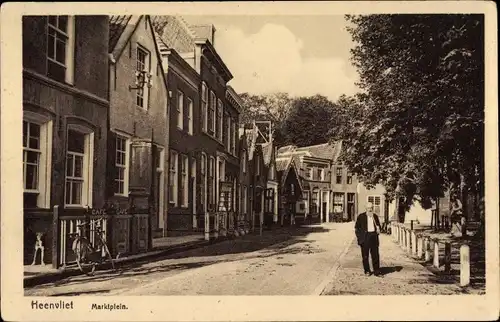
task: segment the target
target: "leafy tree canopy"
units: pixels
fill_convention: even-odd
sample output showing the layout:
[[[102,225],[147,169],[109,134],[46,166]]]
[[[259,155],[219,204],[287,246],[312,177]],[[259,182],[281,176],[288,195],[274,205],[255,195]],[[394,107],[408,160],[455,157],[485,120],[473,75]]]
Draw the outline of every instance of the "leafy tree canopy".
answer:
[[[331,139],[342,139],[344,148],[341,157],[348,167],[370,186],[381,182],[387,188],[389,197],[404,195],[409,202],[417,195],[425,207],[429,207],[431,199],[439,196],[452,185],[456,186],[462,184],[479,193],[484,185],[484,149],[483,145],[484,121],[483,16],[479,15],[370,15],[366,16],[345,16],[352,26],[347,29],[357,45],[351,50],[351,59],[360,76],[359,86],[363,92],[353,97],[342,97],[337,101],[339,126],[330,133]]]

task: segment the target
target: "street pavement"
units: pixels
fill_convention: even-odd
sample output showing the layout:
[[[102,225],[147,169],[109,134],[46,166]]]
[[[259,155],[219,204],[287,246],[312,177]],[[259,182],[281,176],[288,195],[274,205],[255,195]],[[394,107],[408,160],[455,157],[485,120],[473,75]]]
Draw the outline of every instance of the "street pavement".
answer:
[[[295,295],[319,295],[332,279],[343,255],[348,249],[354,236],[352,223],[329,223],[296,228],[286,228],[269,231],[264,231],[263,235],[248,235],[169,256],[155,261],[134,263],[114,271],[98,271],[95,276],[77,276],[54,282],[25,289],[25,296],[36,296],[107,295]]]
[[[380,254],[381,268],[383,275],[382,277],[370,276],[364,276],[361,260],[361,252],[359,247],[356,242],[352,243],[347,253],[340,261],[340,266],[336,273],[335,277],[325,289],[322,295],[439,295],[466,294],[484,294],[484,285],[480,287],[471,287],[463,289],[453,280],[448,279],[444,276],[440,277],[435,275],[428,270],[421,264],[408,257],[402,249],[392,240],[391,236],[382,234],[380,237]]]

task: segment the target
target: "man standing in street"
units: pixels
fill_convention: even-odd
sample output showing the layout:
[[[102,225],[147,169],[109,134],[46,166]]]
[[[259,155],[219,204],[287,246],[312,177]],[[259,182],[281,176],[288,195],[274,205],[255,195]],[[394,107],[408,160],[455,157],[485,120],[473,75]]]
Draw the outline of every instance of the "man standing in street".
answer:
[[[379,237],[378,235],[381,229],[379,218],[373,211],[373,203],[368,202],[366,206],[366,211],[358,215],[355,225],[355,231],[358,244],[361,248],[363,266],[365,275],[372,275],[369,263],[369,254],[371,254],[373,272],[376,276],[380,276],[379,267]]]

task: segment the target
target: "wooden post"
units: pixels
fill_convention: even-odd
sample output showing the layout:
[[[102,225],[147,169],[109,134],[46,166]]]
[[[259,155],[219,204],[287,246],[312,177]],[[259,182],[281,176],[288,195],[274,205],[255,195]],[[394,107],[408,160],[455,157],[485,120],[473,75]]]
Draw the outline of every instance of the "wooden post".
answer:
[[[411,220],[410,223],[411,227],[410,225],[410,228],[413,232],[414,226],[414,220]]]
[[[421,260],[424,254],[425,240],[423,235],[418,235],[417,238],[417,245],[418,243],[417,250],[417,257]]]
[[[434,247],[433,262],[433,266],[437,268],[439,268],[440,261],[439,260],[439,242],[436,240],[434,240]]]
[[[403,235],[404,233],[403,240],[403,250],[405,250],[408,245],[408,230],[407,232],[406,227],[403,227]]]
[[[410,253],[412,256],[415,252],[416,254],[416,236],[414,231],[412,229],[410,232],[411,238]]]
[[[411,240],[411,230],[408,229],[406,230],[407,234],[407,239],[406,252],[410,254],[411,254],[412,241]]]
[[[60,228],[59,221],[59,206],[55,205],[53,208],[52,232],[52,267],[54,268],[58,268],[59,266],[60,244],[60,231],[59,226]]]
[[[205,211],[204,215],[205,221],[205,225],[204,232],[205,240],[207,240],[207,242],[210,238],[210,217],[208,211]]]
[[[460,248],[460,286],[468,286],[470,283],[470,249],[468,245],[462,245]]]
[[[444,260],[445,272],[448,273],[451,271],[451,243],[449,242],[445,242],[445,253]]]
[[[426,236],[424,239],[424,243],[425,257],[425,262],[429,262],[431,258],[430,243],[430,237]]]

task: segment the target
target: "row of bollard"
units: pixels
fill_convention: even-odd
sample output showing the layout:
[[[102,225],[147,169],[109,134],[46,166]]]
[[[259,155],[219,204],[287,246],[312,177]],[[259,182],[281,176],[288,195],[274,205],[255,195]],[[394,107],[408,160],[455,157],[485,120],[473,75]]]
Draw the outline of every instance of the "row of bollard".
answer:
[[[401,223],[391,222],[391,234],[394,241],[406,252],[411,256],[426,262],[432,262],[433,267],[439,269],[443,264],[445,273],[450,273],[451,269],[451,242],[444,242],[444,257],[441,264],[439,255],[440,247],[440,243],[438,239],[431,239],[431,237],[423,234],[418,234],[412,229],[407,227]],[[470,250],[468,245],[461,245],[460,250],[460,286],[468,286],[470,283]]]

